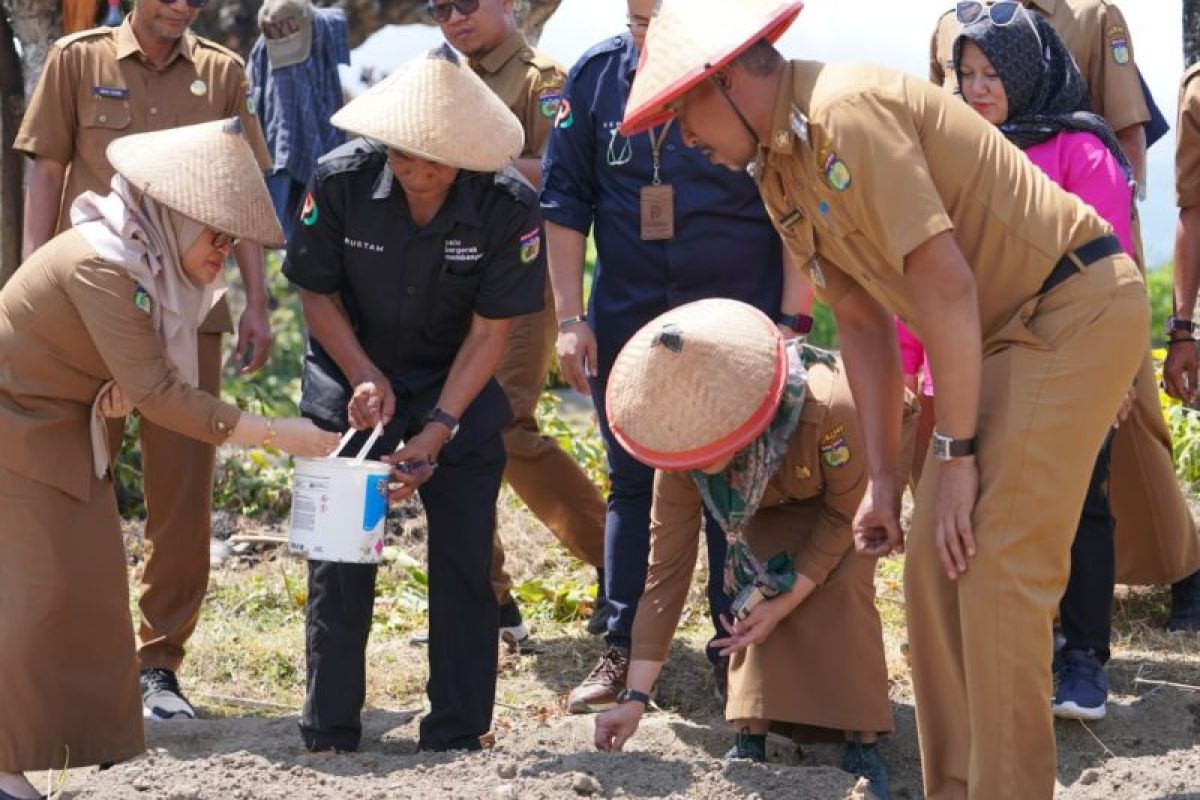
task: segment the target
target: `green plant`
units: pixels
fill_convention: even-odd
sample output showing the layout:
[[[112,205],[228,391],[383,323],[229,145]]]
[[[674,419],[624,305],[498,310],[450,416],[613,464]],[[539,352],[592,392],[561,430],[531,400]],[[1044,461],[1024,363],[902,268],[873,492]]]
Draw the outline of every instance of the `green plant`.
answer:
[[[544,392],[539,401],[536,414],[542,434],[550,437],[582,467],[590,480],[600,488],[601,493],[607,495],[609,488],[606,451],[594,417],[582,431],[578,425],[573,426],[563,417],[560,397],[550,392]]]
[[[1151,329],[1150,334],[1153,347],[1164,347],[1166,343],[1165,330],[1165,322],[1172,312],[1173,306],[1173,267],[1169,264],[1147,271],[1146,276],[1147,290],[1151,306]]]
[[[1171,435],[1175,472],[1187,492],[1194,493],[1200,489],[1200,412],[1194,411],[1168,395],[1160,388],[1159,399]],[[1163,362],[1166,356],[1166,350],[1161,348],[1152,351],[1155,367],[1156,379],[1161,387]]]

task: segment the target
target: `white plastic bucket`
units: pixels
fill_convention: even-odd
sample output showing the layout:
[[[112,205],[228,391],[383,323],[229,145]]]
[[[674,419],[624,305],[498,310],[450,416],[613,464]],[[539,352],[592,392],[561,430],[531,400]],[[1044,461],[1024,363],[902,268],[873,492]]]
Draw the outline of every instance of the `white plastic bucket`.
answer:
[[[289,548],[292,553],[313,560],[352,563],[376,564],[381,562],[388,501],[387,494],[390,465],[362,459],[381,431],[378,427],[356,458],[336,457],[295,459],[292,487],[292,505],[290,519]]]

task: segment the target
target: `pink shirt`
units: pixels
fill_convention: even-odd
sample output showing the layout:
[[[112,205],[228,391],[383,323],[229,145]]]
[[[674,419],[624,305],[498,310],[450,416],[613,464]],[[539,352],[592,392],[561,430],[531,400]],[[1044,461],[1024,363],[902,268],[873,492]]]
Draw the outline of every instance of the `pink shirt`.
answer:
[[[1087,132],[1063,132],[1038,145],[1028,148],[1025,152],[1032,162],[1063,189],[1073,194],[1092,207],[1098,215],[1110,224],[1125,251],[1134,256],[1132,236],[1132,190],[1118,160],[1097,136]],[[919,375],[923,394],[933,395],[933,385],[920,341],[897,319],[897,326],[904,370],[906,375]]]

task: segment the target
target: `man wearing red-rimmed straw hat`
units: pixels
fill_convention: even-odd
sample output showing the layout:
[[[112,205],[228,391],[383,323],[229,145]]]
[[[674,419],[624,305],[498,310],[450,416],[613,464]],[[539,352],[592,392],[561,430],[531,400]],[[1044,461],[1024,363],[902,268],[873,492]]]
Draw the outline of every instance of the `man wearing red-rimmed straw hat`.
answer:
[[[702,506],[718,520],[729,542],[723,581],[737,619],[723,618],[729,635],[715,642],[723,656],[731,656],[726,716],[740,732],[727,757],[765,761],[768,728],[802,742],[846,739],[843,770],[868,777],[876,797],[887,798],[887,775],[875,738],[892,729],[881,626],[874,602],[874,560],[855,556],[850,523],[866,488],[868,473],[859,425],[844,373],[834,355],[783,338],[767,316],[750,305],[727,299],[705,299],[662,314],[635,334],[617,356],[607,388],[607,406],[614,435],[633,456],[656,469],[648,577],[634,622],[627,688],[618,706],[597,718],[595,742],[602,750],[619,750],[636,730],[672,640],[695,568]],[[915,421],[916,405],[909,403],[906,421]]]
[[[632,91],[623,128],[629,134],[675,114],[687,141],[733,169],[754,168],[767,209],[788,245],[807,267],[819,296],[833,308],[864,434],[871,481],[854,523],[858,549],[874,556],[904,549],[898,520],[901,378],[892,314],[900,316],[926,344],[939,400],[933,449],[917,498],[906,565],[908,627],[926,793],[931,797],[1052,797],[1055,783],[1055,741],[1049,704],[1052,616],[1067,582],[1071,539],[1094,458],[1139,364],[1148,317],[1143,279],[1106,224],[1089,208],[1057,187],[998,132],[957,99],[923,81],[882,67],[785,61],[771,44],[801,12],[800,0],[746,0],[733,7],[715,0],[665,0],[648,33],[646,54]]]

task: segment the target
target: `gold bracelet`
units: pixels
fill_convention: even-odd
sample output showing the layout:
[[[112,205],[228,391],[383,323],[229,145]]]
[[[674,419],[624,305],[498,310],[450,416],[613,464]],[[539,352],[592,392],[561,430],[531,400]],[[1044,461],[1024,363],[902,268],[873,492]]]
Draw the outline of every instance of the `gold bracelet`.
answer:
[[[267,432],[261,444],[261,448],[268,448],[273,446],[277,433],[273,418],[266,418],[266,424]]]

